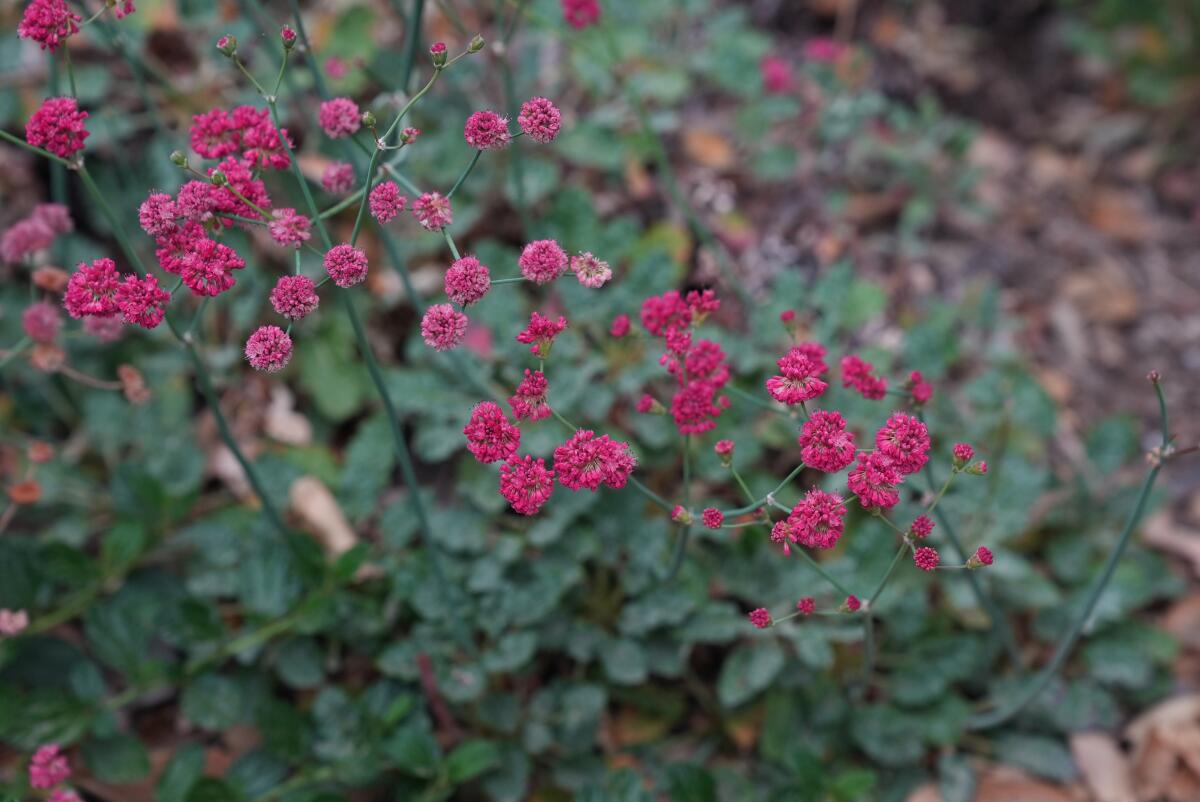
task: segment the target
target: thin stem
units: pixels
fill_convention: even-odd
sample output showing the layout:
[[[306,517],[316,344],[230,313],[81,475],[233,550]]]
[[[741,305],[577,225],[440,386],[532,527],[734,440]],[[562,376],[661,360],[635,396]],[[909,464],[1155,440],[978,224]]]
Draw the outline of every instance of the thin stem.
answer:
[[[754,511],[766,504],[779,492],[798,476],[805,466],[804,463],[800,463],[782,480],[776,488],[766,495],[756,500],[745,506],[721,511],[727,517],[739,515]],[[781,509],[788,510],[787,506]]]
[[[406,21],[406,37],[403,63],[401,69],[401,78],[399,86],[402,92],[407,92],[415,64],[417,53],[420,48],[420,38],[424,9],[424,0],[413,0],[413,9]]]
[[[15,345],[0,356],[0,371],[10,362],[22,353],[32,345],[32,341],[27,337],[23,337]]]
[[[886,587],[893,575],[902,558],[909,549],[907,541],[900,546],[886,572],[873,592],[868,599],[868,609],[871,609]]]
[[[77,98],[78,96],[76,84],[70,52],[70,47],[64,46],[63,48],[64,60],[71,96]]]
[[[754,405],[789,418],[793,417],[791,412],[778,406],[774,403],[762,399],[731,384],[724,387],[725,391]]]
[[[462,185],[473,170],[483,153],[483,150],[477,150],[467,166],[460,175],[452,187],[446,195],[447,200],[451,199],[453,196]]]
[[[140,274],[146,275],[148,271],[137,252],[133,247],[127,236],[119,219],[104,194],[96,184],[86,167],[80,166],[77,172],[89,192],[109,222],[113,234],[122,250],[130,260]]]
[[[512,277],[496,279],[491,279],[491,286],[520,283],[527,280],[523,277]]]
[[[1147,473],[1133,509],[1101,573],[1090,590],[1083,607],[1068,629],[1049,663],[1031,681],[1024,684],[1008,703],[968,720],[968,728],[974,730],[989,729],[1010,720],[1037,698],[1062,667],[1082,633],[1083,627],[1091,616],[1097,603],[1107,587],[1143,513],[1153,486],[1162,467],[1162,461],[1157,461]],[[1159,381],[1153,381],[1159,401],[1163,449],[1169,445],[1169,430],[1166,404]]]
[[[455,261],[458,261],[461,257],[458,249],[452,237],[444,226],[440,230],[447,245],[448,246]]]
[[[66,159],[60,157],[42,148],[30,144],[26,141],[15,136],[0,128],[0,138],[24,149],[44,157],[65,167],[72,168],[76,167],[76,164]]]
[[[819,575],[829,583],[844,596],[848,596],[855,595],[830,574],[803,548],[798,548],[791,549],[808,563]]]
[[[628,480],[632,486],[653,502],[668,512],[674,511],[674,505],[650,489],[643,483],[631,475]]]
[[[684,523],[678,536],[673,559],[664,581],[671,581],[676,577],[682,565],[692,530],[692,524]],[[683,442],[682,462],[683,482],[683,505],[686,511],[691,508],[691,466],[690,451],[691,435],[684,435]]]

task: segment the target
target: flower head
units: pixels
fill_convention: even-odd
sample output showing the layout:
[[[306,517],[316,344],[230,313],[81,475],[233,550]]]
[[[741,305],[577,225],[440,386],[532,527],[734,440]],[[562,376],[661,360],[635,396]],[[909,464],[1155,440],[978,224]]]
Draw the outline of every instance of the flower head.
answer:
[[[815,600],[811,597],[803,597],[796,603],[796,609],[801,615],[806,616],[812,615],[816,609]]]
[[[761,58],[759,65],[761,78],[764,90],[769,94],[785,94],[791,90],[794,82],[791,65],[784,59],[777,56],[768,55]]]
[[[344,97],[338,97],[321,103],[319,109],[319,122],[321,127],[330,138],[340,138],[348,136],[358,131],[361,125],[361,112],[357,104],[351,99]]]
[[[915,565],[923,571],[933,571],[940,563],[940,557],[937,551],[931,547],[925,546],[916,549],[913,556]]]
[[[970,462],[974,456],[974,448],[969,444],[960,442],[955,444],[953,448],[953,458],[955,466],[960,468]]]
[[[858,497],[862,507],[867,509],[874,508],[889,509],[897,504],[899,500],[898,486],[903,478],[900,472],[888,457],[879,452],[860,452],[857,457],[857,464],[850,472],[848,478],[849,489]]]
[[[158,192],[152,192],[139,208],[139,223],[143,230],[152,237],[158,237],[172,232],[176,226],[176,219],[181,216],[175,202],[169,194]]]
[[[309,219],[292,208],[273,209],[271,220],[268,224],[268,231],[273,240],[281,246],[298,249],[311,238],[311,223]]]
[[[781,373],[767,380],[766,385],[769,394],[776,400],[789,405],[799,404],[820,396],[829,385],[819,377],[821,373],[821,363],[812,359],[801,348],[793,348],[776,362]]]
[[[499,490],[502,496],[508,501],[515,512],[524,515],[535,515],[548,499],[553,490],[555,472],[546,468],[544,460],[526,455],[512,458],[500,466]]]
[[[548,382],[543,372],[525,369],[523,379],[516,389],[515,394],[508,399],[515,418],[536,421],[550,416],[551,412],[547,402],[546,395],[548,388]]]
[[[727,439],[722,439],[717,442],[714,447],[714,451],[721,460],[724,465],[728,466],[732,458],[735,447],[734,441]]]
[[[846,429],[846,422],[842,415],[837,412],[819,410],[813,412],[802,428],[798,443],[801,447],[801,457],[805,464],[818,470],[830,473],[840,471],[853,461],[856,449],[854,435]]]
[[[927,427],[919,419],[902,412],[895,412],[876,434],[875,441],[878,451],[891,459],[895,466],[902,474],[907,475],[919,472],[928,460],[928,452],[931,446]]]
[[[77,152],[83,149],[86,138],[90,135],[85,126],[85,122],[89,115],[87,111],[80,110],[74,97],[57,97],[45,100],[41,106],[31,117],[26,125],[26,138],[29,144],[42,148],[64,159],[69,159]]]
[[[766,628],[772,625],[772,619],[768,610],[764,608],[758,608],[748,613],[748,618],[755,627],[761,629]]]
[[[554,320],[535,311],[531,314],[530,323],[525,329],[516,336],[517,342],[530,345],[531,352],[539,358],[544,360],[548,357],[555,338],[565,329],[567,323],[564,317],[560,316]]]
[[[327,273],[338,287],[345,288],[354,286],[362,282],[366,279],[368,271],[368,262],[366,254],[361,250],[347,243],[343,243],[333,247],[324,255],[324,266]]]
[[[424,342],[435,350],[442,351],[453,349],[460,344],[467,328],[468,318],[464,313],[457,311],[449,304],[434,304],[427,308],[421,323],[421,331]]]
[[[845,600],[841,608],[842,612],[856,612],[861,609],[862,605],[861,601],[854,595],[849,595]]]
[[[913,370],[910,374],[908,382],[908,386],[914,402],[918,404],[923,404],[927,402],[932,398],[933,392],[933,388],[932,384],[925,380],[920,371]]]
[[[165,315],[166,308],[170,300],[170,293],[160,287],[156,276],[149,274],[142,278],[132,275],[127,275],[123,283],[116,288],[116,301],[124,320],[127,324],[139,326],[146,329],[153,329],[161,323]]]
[[[180,275],[186,285],[197,296],[216,296],[232,288],[236,281],[232,273],[245,267],[245,262],[233,249],[221,243],[205,238],[200,238],[190,243],[191,250],[184,254],[180,262]]]
[[[580,283],[589,288],[600,288],[612,278],[613,272],[608,263],[601,260],[589,252],[583,252],[570,258],[570,269],[574,272]]]
[[[269,297],[273,309],[282,316],[290,320],[300,320],[315,311],[319,304],[319,297],[316,292],[314,282],[305,275],[286,275],[279,278]]]
[[[28,305],[22,315],[22,327],[26,336],[35,343],[51,343],[55,341],[61,328],[61,315],[56,305],[45,300]]]
[[[71,317],[77,319],[87,316],[111,317],[119,311],[115,296],[119,278],[114,261],[107,258],[99,258],[90,264],[80,263],[76,271],[71,277],[64,296],[64,304]]]
[[[32,756],[28,767],[30,784],[35,789],[49,789],[67,780],[71,775],[71,769],[66,756],[62,753],[58,744],[50,743],[39,747]]]
[[[545,284],[557,279],[568,268],[568,257],[556,241],[547,239],[530,242],[523,249],[518,261],[523,276],[534,283]]]
[[[832,494],[813,487],[795,506],[787,519],[794,540],[804,546],[821,549],[831,549],[837,544],[844,531],[844,518],[847,511],[841,498]]]
[[[246,358],[256,370],[272,373],[282,370],[289,363],[294,345],[289,335],[282,329],[273,325],[266,325],[258,328],[248,339],[244,348]]]
[[[563,486],[573,490],[586,489],[597,490],[602,483],[611,488],[618,489],[624,487],[637,462],[630,452],[627,443],[613,440],[607,435],[596,436],[592,430],[577,430],[570,440],[555,448],[554,455],[554,465],[559,481]]]
[[[490,272],[487,266],[483,265],[476,257],[469,255],[456,260],[448,269],[444,278],[444,291],[453,303],[464,306],[477,302],[485,296],[491,287]]]
[[[909,533],[916,538],[924,538],[931,534],[935,526],[933,521],[927,515],[919,515],[912,523],[909,528]]]
[[[436,192],[426,192],[415,200],[412,206],[412,213],[423,228],[432,232],[453,224],[453,210],[449,199]]]
[[[64,39],[78,32],[81,17],[70,10],[65,0],[32,0],[26,8],[17,30],[19,37],[37,41],[42,49],[48,49],[53,53]]]
[[[711,529],[716,530],[721,528],[724,522],[724,516],[722,512],[715,508],[707,508],[702,511],[702,521],[705,527]]]
[[[518,427],[509,422],[500,406],[493,402],[481,402],[474,407],[469,421],[462,431],[468,442],[468,448],[478,462],[485,463],[507,460],[514,455],[520,445],[521,433]]]
[[[887,386],[886,379],[873,375],[874,368],[872,364],[863,360],[856,356],[852,355],[843,358],[841,363],[843,387],[855,389],[865,398],[875,400],[883,398],[886,392]]]
[[[623,337],[629,333],[631,324],[629,316],[623,313],[616,316],[611,323],[609,332],[611,336],[618,338]]]
[[[464,138],[470,146],[479,150],[495,150],[502,149],[510,143],[511,139],[508,129],[508,119],[490,110],[482,110],[475,112],[468,117],[464,127]]]
[[[974,570],[985,566],[989,566],[993,564],[994,558],[992,552],[986,547],[980,546],[972,556],[968,560],[966,564],[967,568]]]
[[[599,21],[601,10],[599,0],[561,0],[564,19],[568,25],[577,29],[582,29],[595,24]]]
[[[353,166],[346,162],[334,162],[325,167],[322,173],[321,180],[322,187],[330,194],[343,194],[349,191],[354,185],[355,178]]]
[[[671,517],[672,521],[685,524],[691,524],[693,521],[693,517],[690,511],[681,505],[675,505],[672,510]]]
[[[371,213],[380,223],[386,223],[397,217],[405,208],[407,200],[394,181],[385,181],[376,185],[372,190],[369,196],[369,205]]]
[[[518,118],[518,123],[525,134],[535,141],[542,143],[549,143],[557,137],[561,127],[561,113],[554,103],[543,97],[534,97],[522,104]]]

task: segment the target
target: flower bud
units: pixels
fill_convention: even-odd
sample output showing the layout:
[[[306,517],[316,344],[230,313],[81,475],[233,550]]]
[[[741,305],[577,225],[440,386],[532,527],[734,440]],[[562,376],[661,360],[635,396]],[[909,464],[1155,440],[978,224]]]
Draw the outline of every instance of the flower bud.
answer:
[[[229,58],[233,58],[237,52],[237,40],[235,36],[227,34],[218,39],[216,46],[220,53]]]
[[[965,470],[966,473],[976,476],[981,476],[986,474],[988,470],[988,466],[987,462],[982,460],[968,466]]]
[[[693,521],[693,516],[689,511],[680,505],[676,505],[672,512],[672,520],[678,523],[685,524],[691,524]]]
[[[39,483],[33,479],[27,479],[14,484],[8,488],[8,495],[11,502],[15,505],[26,505],[36,503],[41,497],[41,488]]]
[[[37,464],[43,464],[52,460],[54,456],[54,448],[49,444],[42,441],[35,441],[29,445],[27,452],[27,456],[30,461]]]
[[[839,611],[845,613],[854,613],[863,608],[863,604],[855,595],[849,595],[839,608]]]
[[[727,468],[731,467],[734,449],[735,445],[733,441],[726,439],[717,442],[713,449],[720,459],[722,466]]]
[[[400,142],[405,145],[409,145],[415,142],[421,131],[414,127],[406,127],[401,131],[400,138]]]
[[[1159,384],[1161,377],[1159,370],[1151,370],[1147,375],[1147,379],[1153,384]]]
[[[446,45],[442,42],[436,42],[430,48],[430,54],[432,62],[435,68],[443,68],[447,62],[447,50]]]
[[[280,35],[281,41],[285,50],[289,51],[293,49],[297,41],[297,33],[291,26],[286,24],[281,27]]]
[[[179,150],[173,150],[169,157],[170,161],[177,166],[182,167],[186,167],[189,162],[185,153]]]
[[[976,551],[968,560],[966,564],[967,568],[973,570],[992,565],[994,559],[991,551],[988,548],[980,546]]]
[[[953,448],[953,465],[956,470],[960,470],[974,457],[974,451],[972,446],[966,443],[956,443]]]
[[[361,119],[362,125],[368,128],[374,128],[377,123],[377,119],[373,112],[368,110],[362,112]]]
[[[219,170],[214,170],[210,177],[210,181],[213,186],[222,187],[227,185],[228,181],[224,173]]]
[[[469,43],[468,52],[473,54],[482,50],[485,46],[485,41],[481,35],[476,34]]]

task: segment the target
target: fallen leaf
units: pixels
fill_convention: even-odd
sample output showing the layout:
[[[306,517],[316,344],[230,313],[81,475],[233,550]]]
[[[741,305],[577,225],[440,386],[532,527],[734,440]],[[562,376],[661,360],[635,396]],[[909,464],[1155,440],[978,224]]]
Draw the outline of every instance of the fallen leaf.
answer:
[[[1193,649],[1200,649],[1200,592],[1195,592],[1173,603],[1161,621],[1162,627],[1170,634],[1184,645]]]
[[[1151,218],[1138,196],[1129,191],[1108,188],[1104,189],[1094,189],[1082,198],[1084,215],[1093,227],[1119,241],[1133,243],[1140,243],[1154,238],[1158,233],[1159,227]]]
[[[1145,543],[1183,558],[1191,563],[1192,571],[1200,577],[1200,532],[1182,525],[1175,521],[1169,512],[1161,512],[1148,519],[1142,526]]]
[[[973,802],[1081,802],[1076,796],[1063,788],[1030,777],[1019,770],[1006,766],[997,766],[987,771],[981,776]]]
[[[345,517],[332,493],[321,480],[314,476],[302,476],[293,482],[289,491],[290,506],[303,522],[303,526],[321,543],[328,555],[336,557],[348,551],[358,543],[359,538]]]
[[[312,439],[312,426],[307,417],[295,411],[295,396],[283,383],[272,385],[270,401],[265,411],[263,424],[266,434],[276,440],[291,445],[308,445]]]
[[[683,136],[684,149],[689,158],[706,167],[719,170],[729,169],[735,162],[735,155],[734,150],[728,139],[721,134],[712,130],[696,127],[688,127]]]
[[[1137,802],[1137,795],[1134,789],[1131,769],[1126,755],[1121,751],[1113,737],[1104,732],[1077,732],[1070,737],[1070,746],[1073,757],[1083,776],[1085,782],[1097,802]]]
[[[1069,274],[1060,282],[1060,292],[1090,322],[1113,324],[1124,324],[1136,320],[1140,311],[1140,303],[1137,291],[1129,279],[1127,271],[1123,270],[1113,259],[1105,258],[1095,265]]]

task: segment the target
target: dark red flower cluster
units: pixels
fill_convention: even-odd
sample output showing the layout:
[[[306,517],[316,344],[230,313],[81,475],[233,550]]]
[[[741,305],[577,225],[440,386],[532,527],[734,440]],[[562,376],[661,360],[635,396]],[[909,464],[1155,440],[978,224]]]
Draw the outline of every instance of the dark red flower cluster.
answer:
[[[191,147],[199,155],[207,159],[222,160],[232,156],[240,157],[248,166],[284,170],[290,165],[289,151],[292,144],[286,129],[276,129],[268,109],[244,105],[229,111],[219,108],[194,116],[190,134]]]

